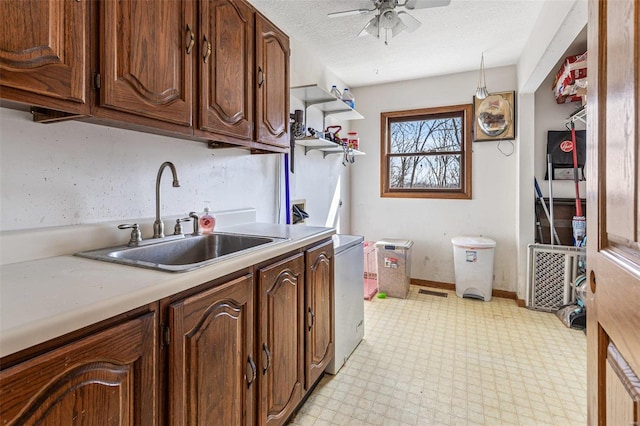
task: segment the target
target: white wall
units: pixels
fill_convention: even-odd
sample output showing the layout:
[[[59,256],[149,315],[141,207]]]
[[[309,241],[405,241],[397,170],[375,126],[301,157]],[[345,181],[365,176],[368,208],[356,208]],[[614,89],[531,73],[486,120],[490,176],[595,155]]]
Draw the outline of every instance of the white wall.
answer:
[[[173,161],[182,187],[173,189],[169,169],[164,171],[161,188],[162,216],[185,214],[192,210],[202,211],[205,201],[210,201],[212,210],[225,210],[248,207],[256,208],[258,221],[273,222],[277,214],[277,170],[282,157],[276,154],[250,155],[247,151],[236,149],[211,150],[203,143],[189,141],[72,121],[50,124],[33,123],[29,113],[0,108],[1,231],[43,227],[92,223],[155,216],[155,184],[158,168],[165,161]]]
[[[330,154],[325,159],[320,151],[310,151],[305,155],[304,147],[297,145],[294,156],[295,170],[291,177],[291,201],[304,200],[306,209],[310,216],[305,222],[307,225],[336,227],[338,233],[350,233],[350,170],[353,166],[343,167],[340,154]],[[291,72],[291,87],[316,85],[328,91],[333,84],[343,89],[345,84],[316,59],[312,50],[293,38],[291,44]],[[302,101],[292,95],[290,107],[291,111],[298,109],[305,111],[305,125],[319,130],[335,124],[342,126],[341,136],[346,136],[349,122],[334,121],[330,117],[323,121],[322,113],[312,107],[306,109]]]
[[[454,283],[453,251],[450,238],[460,235],[481,235],[497,240],[494,288],[515,292],[516,270],[516,218],[515,203],[517,154],[505,156],[498,151],[496,142],[473,143],[472,200],[415,199],[380,198],[380,112],[472,103],[477,81],[477,71],[459,74],[365,87],[355,88],[356,108],[366,119],[352,122],[353,129],[359,132],[362,150],[368,155],[359,159],[352,171],[352,230],[357,234],[363,234],[367,240],[375,241],[385,238],[413,239],[411,277],[425,280]],[[516,67],[503,67],[486,70],[487,88],[493,92],[516,90]],[[502,147],[506,152],[511,149],[508,142],[503,142]],[[519,144],[517,138],[514,143],[516,154]]]

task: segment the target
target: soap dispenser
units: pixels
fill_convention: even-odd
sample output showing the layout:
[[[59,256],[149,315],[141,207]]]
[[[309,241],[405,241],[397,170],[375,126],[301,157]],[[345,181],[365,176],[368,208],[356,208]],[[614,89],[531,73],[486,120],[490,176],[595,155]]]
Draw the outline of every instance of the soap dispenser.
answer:
[[[210,211],[208,203],[207,203],[204,209],[204,212],[199,219],[200,231],[204,234],[212,234],[215,226],[216,220],[214,215]]]

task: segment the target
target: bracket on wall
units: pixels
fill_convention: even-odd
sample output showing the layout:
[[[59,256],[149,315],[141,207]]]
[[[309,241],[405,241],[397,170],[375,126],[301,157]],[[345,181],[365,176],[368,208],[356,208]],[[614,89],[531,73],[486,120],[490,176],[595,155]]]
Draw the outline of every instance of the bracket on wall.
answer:
[[[34,122],[41,123],[51,123],[71,120],[86,117],[86,115],[69,113],[60,111],[37,107],[33,106],[30,110]]]

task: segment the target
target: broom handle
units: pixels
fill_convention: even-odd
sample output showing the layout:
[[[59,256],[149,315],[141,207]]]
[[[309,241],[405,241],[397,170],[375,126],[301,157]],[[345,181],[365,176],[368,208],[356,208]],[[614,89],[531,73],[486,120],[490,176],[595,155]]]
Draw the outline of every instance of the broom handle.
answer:
[[[555,228],[554,220],[553,201],[553,197],[552,184],[553,176],[552,157],[550,153],[547,156],[548,167],[549,187],[549,210],[550,232],[550,236],[551,244],[553,244],[553,231]],[[560,243],[559,239],[557,243]]]

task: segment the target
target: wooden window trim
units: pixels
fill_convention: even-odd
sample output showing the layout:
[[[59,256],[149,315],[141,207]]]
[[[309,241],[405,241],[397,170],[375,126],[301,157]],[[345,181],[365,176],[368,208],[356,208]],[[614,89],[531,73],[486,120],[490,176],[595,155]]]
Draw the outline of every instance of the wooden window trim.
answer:
[[[472,199],[472,132],[473,110],[472,104],[462,104],[458,105],[387,112],[381,112],[380,143],[381,150],[380,163],[380,196],[384,198],[420,198],[443,199]],[[389,189],[389,175],[388,177],[390,144],[388,137],[390,120],[401,118],[408,118],[429,115],[458,113],[463,112],[463,128],[462,133],[464,137],[461,170],[463,170],[462,188],[458,190],[416,189]],[[456,150],[450,153],[455,154]]]

